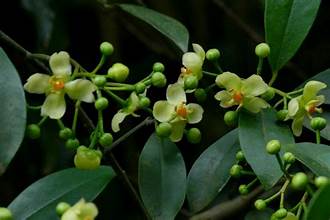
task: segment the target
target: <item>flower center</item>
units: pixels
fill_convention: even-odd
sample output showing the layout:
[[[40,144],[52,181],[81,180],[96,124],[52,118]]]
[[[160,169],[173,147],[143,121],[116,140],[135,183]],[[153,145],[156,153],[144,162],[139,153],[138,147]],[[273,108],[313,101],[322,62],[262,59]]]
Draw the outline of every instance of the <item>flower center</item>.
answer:
[[[309,105],[306,110],[308,110],[306,111],[310,114],[316,113],[314,112],[321,113],[322,113],[322,109],[321,108],[317,108],[317,106],[315,105]]]
[[[184,75],[189,75],[193,72],[191,70],[184,67],[182,67],[181,70],[181,74]]]
[[[242,102],[243,96],[241,92],[237,91],[235,92],[234,93],[232,97],[233,98],[235,102],[240,103]]]
[[[176,113],[180,116],[184,118],[186,118],[188,114],[188,112],[185,104],[181,103],[183,104],[178,105],[176,108]]]
[[[49,82],[50,82],[51,85],[53,90],[58,91],[64,88],[65,84],[64,80],[61,78],[57,78],[53,77],[55,78],[52,77]]]

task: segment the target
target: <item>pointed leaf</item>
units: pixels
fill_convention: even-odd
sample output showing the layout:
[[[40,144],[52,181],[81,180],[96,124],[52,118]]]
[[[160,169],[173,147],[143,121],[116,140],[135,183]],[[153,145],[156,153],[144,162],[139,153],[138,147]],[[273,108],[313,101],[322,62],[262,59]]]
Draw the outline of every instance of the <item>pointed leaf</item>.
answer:
[[[139,178],[138,178],[140,193],[143,201],[152,219],[163,220],[169,220],[174,219],[181,207],[184,201],[186,189],[186,173],[185,164],[182,156],[175,144],[167,139],[160,139],[155,133],[150,136],[141,153],[139,160]]]
[[[88,201],[95,199],[98,194],[102,191],[115,175],[115,173],[111,167],[102,166],[98,169],[89,171],[72,168],[60,171],[47,176],[39,180],[31,185],[26,189],[7,207],[12,211],[14,219],[28,219],[32,220],[57,219],[55,210],[57,203],[64,201],[73,204],[82,198],[86,199]]]
[[[315,19],[321,0],[266,0],[265,11],[265,20],[266,42],[270,45],[271,51],[269,59],[273,71],[277,71],[283,67],[286,63],[296,52],[307,35]]]
[[[241,148],[243,151],[247,161],[249,163],[259,179],[266,189],[271,188],[283,174],[275,157],[266,153],[266,145],[270,140],[275,139],[279,140],[283,144],[290,144],[294,143],[294,139],[290,130],[288,127],[282,124],[278,124],[276,120],[276,115],[273,109],[266,109],[257,114],[252,114],[245,112],[240,112],[239,125],[239,137]]]
[[[195,162],[190,171],[188,176],[187,191],[187,196],[188,202],[190,207],[193,212],[197,212],[201,210],[211,203],[213,200],[223,188],[228,181],[230,177],[229,171],[231,166],[235,163],[235,157],[236,153],[239,149],[238,134],[238,130],[236,129],[227,134],[220,138],[203,152]]]
[[[118,6],[123,10],[128,13],[142,20],[164,35],[172,41],[181,51],[186,52],[188,48],[189,34],[186,28],[181,23],[174,19],[168,16],[162,14],[153,10],[144,7],[128,4],[119,4]]]
[[[330,218],[329,200],[330,196],[330,185],[328,185],[318,190],[313,196],[313,197],[309,203],[308,210],[306,214],[305,212],[304,220],[329,220]]]
[[[0,123],[2,126],[0,130],[0,175],[4,173],[7,167],[14,156],[20,145],[24,137],[24,133],[26,124],[26,105],[24,91],[18,74],[15,68],[1,47],[0,48],[0,103],[4,103],[1,108],[0,119]]]

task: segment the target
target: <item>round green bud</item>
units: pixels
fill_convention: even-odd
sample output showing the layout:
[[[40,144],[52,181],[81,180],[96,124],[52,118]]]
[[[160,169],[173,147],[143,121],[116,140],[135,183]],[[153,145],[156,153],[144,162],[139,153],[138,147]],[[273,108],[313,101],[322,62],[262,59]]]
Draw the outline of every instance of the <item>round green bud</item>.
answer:
[[[162,87],[166,86],[167,81],[165,75],[163,73],[159,72],[155,72],[155,74],[154,72],[151,78],[151,81],[153,86],[161,88]]]
[[[156,134],[160,137],[169,137],[172,131],[172,126],[171,124],[166,122],[163,122],[159,124],[156,128]]]
[[[227,111],[224,116],[224,121],[227,126],[233,127],[237,125],[238,119],[238,113],[235,111]]]
[[[197,128],[191,128],[191,130],[190,128],[186,134],[188,142],[193,143],[191,144],[195,144],[200,143],[201,139],[201,133],[199,129]]]
[[[255,201],[254,205],[256,209],[260,211],[265,209],[267,206],[266,202],[264,200],[260,199],[259,199]]]
[[[110,147],[112,145],[113,141],[113,135],[112,137],[111,133],[105,133],[99,138],[99,142],[102,147]]]
[[[268,44],[264,43],[261,43],[257,45],[255,49],[255,54],[259,57],[263,58],[267,57],[270,53],[270,48]]]
[[[59,133],[59,137],[64,140],[66,140],[72,137],[73,135],[73,133],[71,129],[69,128],[64,128],[60,130]]]
[[[281,208],[277,210],[274,214],[274,216],[275,216],[280,219],[282,219],[286,217],[288,213],[286,209],[285,208]]]
[[[99,75],[93,78],[93,80],[94,84],[99,87],[102,87],[106,84],[107,80],[105,76],[104,76]]]
[[[242,195],[247,195],[249,192],[247,185],[243,184],[239,186],[239,193]]]
[[[66,148],[69,149],[74,150],[78,148],[79,144],[80,144],[78,139],[74,138],[75,139],[68,139],[65,143]]]
[[[306,187],[308,183],[308,178],[306,174],[302,172],[297,172],[299,173],[296,173],[293,177],[291,181],[291,187],[296,190],[304,190]]]
[[[244,157],[243,151],[238,151],[236,154],[236,160],[240,162],[244,161],[245,159],[245,155]]]
[[[26,134],[28,138],[33,139],[38,139],[40,137],[41,131],[39,125],[35,124],[31,124],[27,126],[26,130]]]
[[[295,157],[291,152],[288,152],[284,153],[283,157],[283,161],[288,164],[290,164],[294,163],[296,158]]]
[[[196,76],[191,76],[193,75],[186,77],[184,80],[184,88],[189,90],[196,89],[198,86],[198,80]]]
[[[65,202],[61,202],[57,204],[56,208],[56,212],[58,216],[61,216],[71,207],[70,204],[69,204]]]
[[[97,110],[103,110],[108,107],[108,103],[109,105],[108,99],[104,97],[102,97],[98,98],[95,102],[94,105]]]
[[[243,168],[242,167],[242,166],[236,164],[232,166],[230,170],[230,175],[235,178],[239,178],[241,176],[241,172]]]
[[[121,63],[114,63],[108,70],[108,77],[112,79],[117,82],[121,83],[125,81],[127,78],[129,74],[129,68],[125,65]]]
[[[295,214],[291,212],[288,212],[286,217],[281,220],[299,220]]]
[[[275,94],[275,90],[273,88],[269,87],[266,91],[266,92],[261,95],[261,98],[267,101],[269,101],[274,98]]]
[[[197,101],[197,102],[201,103],[206,101],[207,97],[207,93],[206,93],[205,89],[199,88],[195,90],[194,95]]]
[[[272,140],[268,142],[266,146],[266,149],[267,153],[272,154],[272,155],[276,154],[280,151],[281,147],[280,141],[278,140]]]
[[[114,49],[112,44],[108,42],[104,42],[100,44],[100,51],[103,55],[108,56],[112,54],[114,50]]]
[[[146,86],[143,82],[139,82],[135,84],[135,90],[137,94],[143,93],[145,91],[146,87]]]
[[[219,59],[220,55],[220,51],[218,49],[214,48],[213,49],[209,49],[206,53],[206,59],[210,61],[215,61]]]
[[[2,207],[0,207],[0,220],[13,220],[13,217],[11,212],[8,208]]]
[[[153,71],[156,72],[164,72],[165,68],[163,64],[159,62],[157,62],[153,64]]]
[[[328,183],[329,185],[329,179],[327,177],[323,176],[319,176],[315,178],[314,183],[318,189],[319,188],[320,188],[327,185]]]
[[[319,130],[319,131],[325,128],[327,124],[327,120],[325,118],[321,117],[314,117],[316,118],[312,118],[310,122],[310,124],[311,128],[315,130]]]
[[[276,113],[277,120],[280,121],[284,121],[286,118],[288,114],[288,110],[287,109],[283,109],[279,111]]]
[[[144,96],[142,96],[139,100],[139,105],[143,108],[145,108],[149,106],[151,102],[149,98]]]
[[[100,166],[101,160],[102,155],[100,151],[92,149],[90,149],[84,146],[79,146],[77,150],[76,154],[74,158],[74,163],[77,169],[89,170],[96,169]]]
[[[273,214],[272,214],[270,220],[280,220]]]

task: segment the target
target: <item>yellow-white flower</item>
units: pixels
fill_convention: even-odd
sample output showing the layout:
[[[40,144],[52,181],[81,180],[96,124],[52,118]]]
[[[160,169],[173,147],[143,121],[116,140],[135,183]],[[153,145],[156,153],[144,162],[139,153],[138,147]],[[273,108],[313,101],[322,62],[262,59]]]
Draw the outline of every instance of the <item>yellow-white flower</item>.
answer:
[[[94,220],[95,218],[98,214],[98,210],[94,203],[86,203],[84,199],[81,199],[81,200],[71,207],[62,215],[61,220]]]

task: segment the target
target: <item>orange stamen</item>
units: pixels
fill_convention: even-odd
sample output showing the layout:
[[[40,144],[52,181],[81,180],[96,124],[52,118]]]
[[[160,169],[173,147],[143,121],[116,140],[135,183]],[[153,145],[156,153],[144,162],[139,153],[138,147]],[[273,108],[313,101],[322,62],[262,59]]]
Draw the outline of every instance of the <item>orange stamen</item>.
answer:
[[[64,85],[64,81],[62,80],[55,80],[57,81],[53,81],[52,84],[53,89],[57,91],[63,89],[65,84]]]
[[[180,116],[184,118],[186,118],[188,114],[188,112],[185,105],[183,104],[179,105],[176,109],[176,113]]]
[[[238,103],[242,103],[241,102],[243,98],[243,95],[238,91],[234,93],[232,97],[233,97],[234,101]]]
[[[181,70],[181,74],[186,75],[188,75],[192,73],[193,72],[189,69],[182,67]]]

